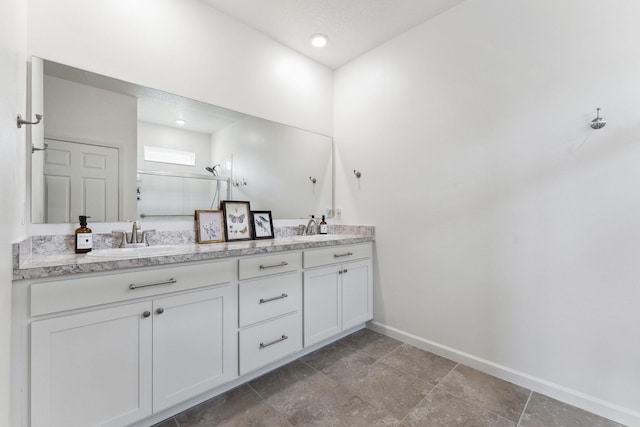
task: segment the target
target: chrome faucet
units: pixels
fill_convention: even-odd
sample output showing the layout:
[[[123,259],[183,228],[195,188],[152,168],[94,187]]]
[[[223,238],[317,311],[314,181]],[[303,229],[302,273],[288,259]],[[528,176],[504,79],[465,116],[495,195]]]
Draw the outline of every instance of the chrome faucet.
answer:
[[[314,215],[311,215],[311,219],[309,221],[307,225],[304,229],[302,235],[312,235],[317,234],[318,223],[317,222],[314,217]],[[313,223],[313,228],[312,226]]]
[[[116,235],[121,233],[122,237],[120,242],[119,247],[123,248],[128,247],[138,247],[149,246],[148,237],[149,234],[155,232],[155,230],[145,230],[140,233],[141,225],[139,221],[133,221],[131,234],[127,237],[127,232],[123,230],[117,230],[112,232]]]
[[[138,243],[138,232],[141,228],[139,221],[134,221],[133,223],[130,241],[128,243],[132,244],[134,243]]]

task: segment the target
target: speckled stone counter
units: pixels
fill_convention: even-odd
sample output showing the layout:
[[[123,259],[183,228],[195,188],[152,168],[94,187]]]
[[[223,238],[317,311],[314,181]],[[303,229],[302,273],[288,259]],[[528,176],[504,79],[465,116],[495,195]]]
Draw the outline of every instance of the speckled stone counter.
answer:
[[[130,259],[109,260],[90,257],[84,254],[76,254],[60,248],[60,244],[53,244],[48,251],[41,249],[46,245],[42,236],[32,237],[18,244],[14,244],[13,253],[14,266],[13,273],[13,280],[45,278],[81,273],[102,272],[133,268],[189,262],[211,260],[248,255],[265,254],[284,251],[299,250],[349,244],[371,242],[375,239],[373,227],[345,227],[340,229],[336,227],[335,231],[340,231],[340,234],[331,234],[321,240],[316,240],[312,237],[308,240],[296,236],[278,237],[274,239],[208,244],[184,243],[190,239],[183,239],[178,243],[170,241],[161,244],[175,244],[179,245],[179,252],[164,256],[142,257]],[[354,234],[346,234],[345,230]],[[59,249],[53,251],[51,247]]]

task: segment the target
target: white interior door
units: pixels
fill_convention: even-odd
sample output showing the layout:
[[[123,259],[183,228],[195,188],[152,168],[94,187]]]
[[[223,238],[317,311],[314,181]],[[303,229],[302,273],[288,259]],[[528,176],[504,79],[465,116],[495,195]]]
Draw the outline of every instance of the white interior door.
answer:
[[[107,147],[56,140],[44,140],[48,145],[44,160],[45,202],[45,222],[52,223],[62,223],[75,222],[80,214],[92,217],[92,221],[106,222],[114,222],[118,220],[118,167],[119,152],[117,148]]]

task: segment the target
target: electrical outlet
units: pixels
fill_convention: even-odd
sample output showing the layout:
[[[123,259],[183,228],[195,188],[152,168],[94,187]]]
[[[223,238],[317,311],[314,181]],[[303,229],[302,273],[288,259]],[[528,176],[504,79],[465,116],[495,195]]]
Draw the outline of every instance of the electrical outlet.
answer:
[[[325,211],[326,216],[331,219],[333,212],[332,208],[326,208]]]
[[[335,212],[337,217],[340,218],[342,214],[342,208],[336,208]]]

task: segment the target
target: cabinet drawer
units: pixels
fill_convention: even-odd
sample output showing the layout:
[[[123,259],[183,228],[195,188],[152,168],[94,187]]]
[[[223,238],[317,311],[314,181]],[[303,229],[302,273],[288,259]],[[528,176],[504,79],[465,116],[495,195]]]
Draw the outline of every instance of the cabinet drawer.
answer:
[[[372,257],[372,247],[371,243],[364,243],[366,244],[348,245],[337,246],[314,250],[305,250],[303,254],[303,264],[304,268],[308,268],[337,263],[340,263],[354,260],[368,258]]]
[[[292,272],[286,274],[257,279],[239,283],[239,326],[242,327],[301,309],[301,289],[302,285],[300,272]]]
[[[90,277],[35,283],[30,286],[30,302],[31,316],[35,316],[62,311],[151,296],[229,282],[233,279],[234,270],[232,261],[195,264],[176,267],[166,267],[149,270]]]
[[[244,258],[239,260],[239,279],[241,280],[292,271],[299,269],[301,264],[299,251],[294,253],[287,253],[249,258]]]
[[[240,331],[239,336],[240,376],[257,369],[302,349],[302,323],[301,312],[299,311],[290,315]]]

